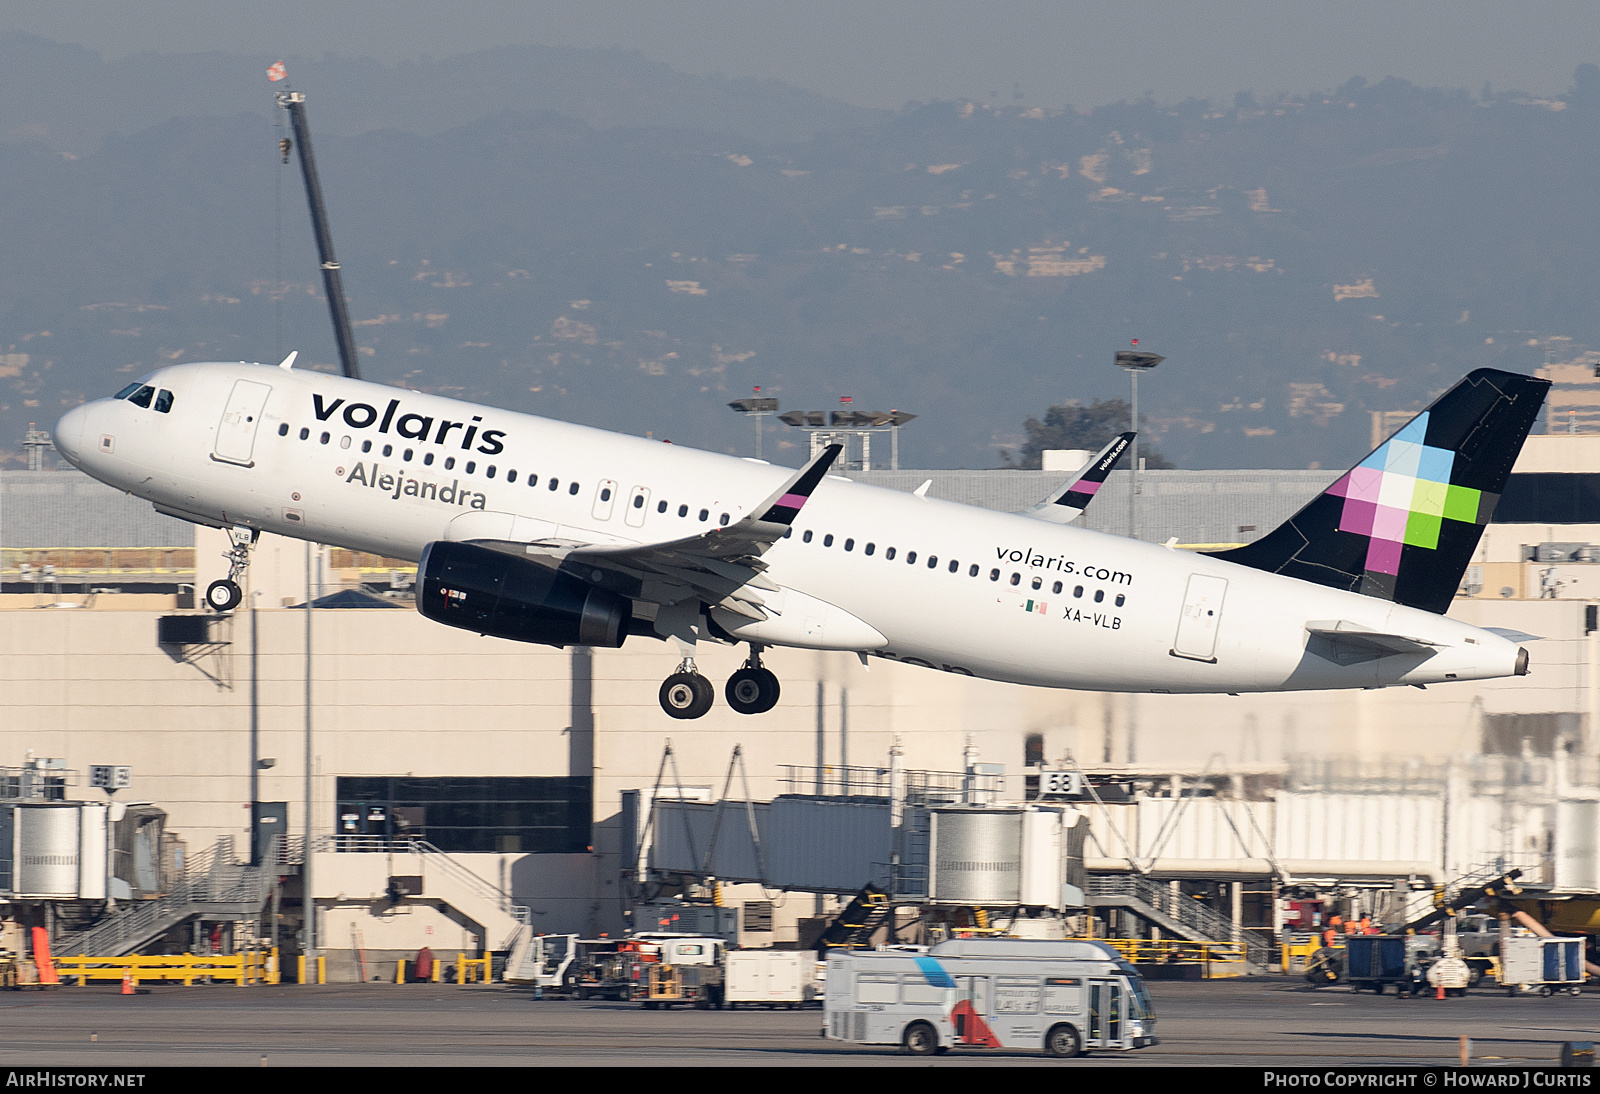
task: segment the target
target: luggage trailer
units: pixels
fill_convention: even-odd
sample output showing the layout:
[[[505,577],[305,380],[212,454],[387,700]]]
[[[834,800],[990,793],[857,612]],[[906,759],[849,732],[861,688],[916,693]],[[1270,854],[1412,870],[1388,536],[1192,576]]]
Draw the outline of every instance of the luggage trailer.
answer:
[[[823,1037],[859,1044],[896,1045],[913,1056],[944,1052],[956,1046],[1034,1050],[1066,1059],[1089,1051],[1130,1050],[1156,1045],[1155,1016],[1141,976],[1115,950],[1101,942],[994,939],[944,941],[924,953],[890,950],[831,953],[827,965]]]

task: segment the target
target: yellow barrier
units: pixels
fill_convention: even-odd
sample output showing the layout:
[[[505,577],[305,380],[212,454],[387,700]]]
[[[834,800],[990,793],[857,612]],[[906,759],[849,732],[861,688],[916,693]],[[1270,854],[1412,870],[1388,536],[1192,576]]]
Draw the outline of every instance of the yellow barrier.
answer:
[[[471,958],[459,951],[457,957],[457,985],[478,982],[486,983],[490,982],[492,951],[486,951],[481,958]]]
[[[269,951],[253,950],[231,955],[128,955],[105,957],[82,955],[54,958],[54,966],[63,979],[76,978],[79,986],[85,986],[90,980],[119,981],[129,977],[135,984],[154,981],[179,981],[188,987],[198,980],[209,982],[231,982],[238,986],[278,982],[276,949]]]
[[[1153,941],[1141,939],[1113,938],[1102,938],[1097,940],[1114,948],[1129,962],[1135,964],[1201,964],[1204,978],[1226,978],[1244,975],[1246,971],[1247,949],[1243,943],[1195,942],[1184,940],[1169,940]]]
[[[306,956],[302,954],[298,958],[297,975],[297,982],[301,984],[307,984]],[[326,984],[326,969],[324,956],[317,956],[316,961],[317,984]]]

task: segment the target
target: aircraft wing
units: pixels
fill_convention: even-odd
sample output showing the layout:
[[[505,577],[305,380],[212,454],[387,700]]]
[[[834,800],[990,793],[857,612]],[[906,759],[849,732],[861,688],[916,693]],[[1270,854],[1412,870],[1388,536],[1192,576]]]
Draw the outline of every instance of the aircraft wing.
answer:
[[[1113,439],[1072,478],[1043,501],[1025,512],[1026,515],[1054,523],[1068,523],[1078,518],[1093,499],[1114,465],[1136,436],[1135,432],[1125,432]]]
[[[1313,645],[1312,652],[1341,664],[1349,664],[1402,654],[1432,655],[1439,645],[1428,640],[1376,631],[1348,620],[1309,621],[1305,629],[1314,639],[1326,644],[1320,650]]]
[[[588,579],[640,600],[666,605],[694,598],[758,621],[768,618],[761,592],[778,590],[778,586],[762,575],[768,566],[760,557],[788,533],[793,521],[843,449],[833,444],[822,451],[741,520],[696,536],[659,543],[614,546],[553,541],[514,545],[516,552],[546,565],[582,574]]]

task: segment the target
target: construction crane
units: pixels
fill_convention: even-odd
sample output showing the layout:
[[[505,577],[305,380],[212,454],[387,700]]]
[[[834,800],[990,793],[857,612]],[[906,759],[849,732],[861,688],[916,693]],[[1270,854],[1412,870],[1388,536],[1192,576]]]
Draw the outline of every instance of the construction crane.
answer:
[[[277,94],[277,102],[288,112],[294,135],[279,142],[285,164],[292,146],[297,148],[315,235],[324,285],[330,308],[335,337],[343,373],[347,377],[360,379],[352,327],[343,291],[339,264],[335,256],[329,224],[313,153],[303,93],[288,91]]]

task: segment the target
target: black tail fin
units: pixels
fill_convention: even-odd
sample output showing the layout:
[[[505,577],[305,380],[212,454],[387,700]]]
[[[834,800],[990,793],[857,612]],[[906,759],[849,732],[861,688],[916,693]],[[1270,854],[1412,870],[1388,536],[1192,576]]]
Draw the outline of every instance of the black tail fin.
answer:
[[[1439,613],[1446,612],[1550,386],[1546,380],[1489,369],[1475,370],[1280,527],[1254,543],[1213,555],[1224,560]]]

